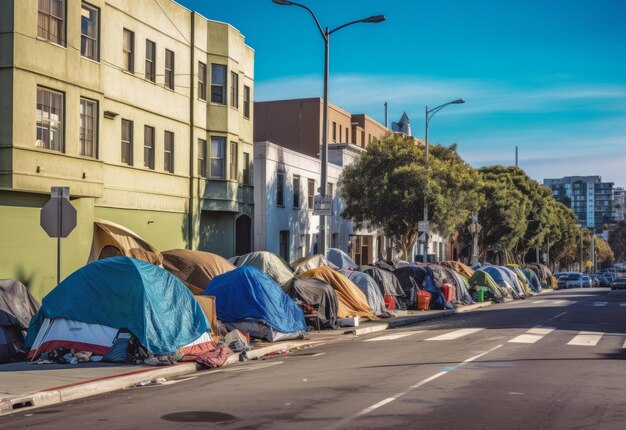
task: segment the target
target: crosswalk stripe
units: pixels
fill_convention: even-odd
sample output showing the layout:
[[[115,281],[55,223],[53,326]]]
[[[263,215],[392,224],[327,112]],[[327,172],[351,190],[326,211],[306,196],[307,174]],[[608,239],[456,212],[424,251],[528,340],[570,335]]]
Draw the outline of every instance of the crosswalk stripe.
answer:
[[[626,306],[626,303],[620,303],[620,306]]]
[[[509,343],[526,343],[531,344],[536,342],[554,330],[556,328],[550,327],[537,326],[530,329],[524,334],[518,336],[510,340],[509,339]]]
[[[415,334],[423,332],[423,330],[419,330],[421,331],[415,331],[398,333],[386,335],[368,339],[365,340],[365,342],[381,341],[398,339]]]
[[[599,342],[602,337],[604,333],[599,332],[595,332],[581,331],[580,333],[567,343],[567,345],[582,346],[595,346]]]
[[[533,302],[536,304],[540,304],[546,302],[546,300],[537,300]]]
[[[607,302],[594,302],[592,306],[596,307],[600,307],[605,306],[609,303]]]
[[[451,340],[460,338],[477,332],[483,330],[482,328],[470,328],[468,329],[461,329],[448,333],[434,337],[426,339],[427,340]]]
[[[626,349],[626,339],[624,342],[623,349]]]

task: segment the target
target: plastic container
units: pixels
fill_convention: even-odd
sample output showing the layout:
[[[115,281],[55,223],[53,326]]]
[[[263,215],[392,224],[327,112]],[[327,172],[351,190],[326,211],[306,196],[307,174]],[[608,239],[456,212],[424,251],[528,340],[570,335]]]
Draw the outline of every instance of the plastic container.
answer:
[[[384,300],[385,306],[387,310],[394,310],[395,308],[395,301],[393,296],[389,295],[384,295]]]
[[[484,302],[484,295],[485,291],[483,290],[477,290],[476,294],[478,303],[479,302]]]
[[[453,298],[453,289],[452,285],[445,283],[447,284],[443,284],[440,288],[445,299],[448,303],[451,303]]]
[[[420,310],[427,310],[429,309],[430,297],[430,293],[424,291],[420,291],[417,296],[417,309]]]

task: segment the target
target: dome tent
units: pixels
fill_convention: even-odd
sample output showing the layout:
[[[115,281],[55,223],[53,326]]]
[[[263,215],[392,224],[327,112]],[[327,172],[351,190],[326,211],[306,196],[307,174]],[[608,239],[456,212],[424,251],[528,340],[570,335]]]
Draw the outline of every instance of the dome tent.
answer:
[[[163,267],[182,281],[189,289],[193,294],[200,295],[204,292],[210,281],[217,276],[231,270],[235,270],[235,266],[222,257],[212,253],[194,250],[182,249],[178,249],[163,252]]]
[[[253,266],[273,278],[283,290],[287,290],[294,275],[293,271],[287,262],[280,256],[271,252],[265,251],[256,251],[251,253],[229,259],[231,263],[238,267],[245,266]]]
[[[201,339],[209,340],[210,328],[203,312],[194,297],[179,279],[162,268],[146,262],[125,256],[118,256],[93,262],[77,270],[60,283],[43,299],[41,308],[33,318],[28,333],[26,344],[33,347],[28,357],[35,358],[40,353],[61,346],[83,350],[91,345],[90,334],[95,333],[93,352],[104,355],[120,329],[125,329],[131,332],[150,353],[161,355],[172,354]],[[71,334],[69,338],[52,338],[53,334]],[[57,325],[58,331],[52,330]]]
[[[336,266],[340,269],[357,270],[358,266],[345,252],[339,249],[335,248],[328,248],[326,255],[327,260]]]
[[[386,311],[383,296],[378,286],[372,277],[363,272],[346,270],[341,270],[340,272],[356,285],[365,295],[369,306],[375,315],[383,315]]]

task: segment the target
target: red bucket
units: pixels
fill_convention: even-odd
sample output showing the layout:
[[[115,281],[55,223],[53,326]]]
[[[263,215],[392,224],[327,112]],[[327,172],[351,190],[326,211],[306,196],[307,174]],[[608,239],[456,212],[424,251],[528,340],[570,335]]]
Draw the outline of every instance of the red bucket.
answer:
[[[452,302],[453,296],[453,290],[454,292],[452,285],[445,283],[447,284],[443,284],[440,288],[443,294],[446,301],[450,303]]]
[[[420,310],[428,310],[429,308],[430,296],[431,296],[429,292],[424,291],[420,291],[417,296],[418,301],[417,304],[417,309]]]

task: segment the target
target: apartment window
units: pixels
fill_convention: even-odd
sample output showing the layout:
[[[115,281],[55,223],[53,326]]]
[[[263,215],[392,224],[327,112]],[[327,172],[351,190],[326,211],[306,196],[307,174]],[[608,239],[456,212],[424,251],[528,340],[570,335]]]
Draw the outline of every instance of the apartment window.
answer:
[[[121,123],[121,162],[132,167],[133,163],[133,122],[122,118]]]
[[[80,103],[79,137],[80,143],[80,155],[97,158],[97,127],[98,107],[97,102],[92,100],[81,98]]]
[[[244,118],[250,118],[250,87],[244,85],[243,90],[244,90],[243,95],[243,114]]]
[[[36,146],[47,149],[64,152],[64,95],[63,93],[47,89],[41,87],[37,87],[36,122],[36,137],[37,139]]]
[[[169,131],[164,131],[164,169],[166,172],[173,173],[174,171],[174,133]]]
[[[134,32],[124,28],[123,31],[123,69],[128,72],[133,73],[134,71]]]
[[[202,139],[198,139],[198,146],[197,150],[198,158],[198,164],[197,168],[199,177],[207,178],[207,165],[206,160],[207,148],[207,144],[206,140]]]
[[[211,103],[226,104],[225,83],[226,85],[226,66],[218,64],[211,64]]]
[[[343,128],[340,124],[339,126],[339,142],[340,142],[344,141],[342,140],[343,132]]]
[[[65,0],[38,0],[38,26],[37,33],[38,37],[42,38],[59,45],[65,46],[65,42],[64,38],[65,32]]]
[[[173,51],[166,49],[165,52],[165,87],[169,89],[174,89],[175,64],[175,55]]]
[[[81,14],[81,56],[97,61],[99,60],[99,9],[86,3],[82,3]]]
[[[198,98],[202,100],[206,101],[207,97],[207,89],[206,85],[207,81],[207,69],[206,64],[202,63],[203,62],[198,62]]]
[[[287,230],[283,230],[279,232],[279,253],[282,258],[286,261],[290,261],[289,254],[289,231]]]
[[[335,141],[336,141],[337,133],[337,126],[336,122],[333,121],[332,124],[332,140]]]
[[[226,138],[222,137],[211,137],[211,170],[210,174],[212,179],[225,179],[225,168],[224,161]]]
[[[243,185],[251,185],[252,181],[250,177],[250,154],[245,152],[243,154]]]
[[[293,208],[300,208],[300,193],[301,195],[300,186],[300,176],[293,175]]]
[[[333,248],[337,248],[339,247],[338,240],[338,233],[332,233],[331,240],[331,247]]]
[[[146,39],[146,48],[145,71],[145,79],[154,82],[156,81],[156,43]]]
[[[230,90],[231,106],[235,108],[238,108],[238,101],[239,81],[239,77],[237,73],[233,72],[231,72],[231,86]]]
[[[350,143],[350,129],[347,127],[346,126],[345,133],[345,141],[346,143]]]
[[[238,167],[237,163],[238,153],[238,147],[237,142],[231,141],[230,146],[229,162],[230,178],[232,180],[237,180],[237,173]]]
[[[361,133],[361,147],[365,147],[365,133],[363,130]]]
[[[308,209],[313,210],[314,208],[315,183],[315,179],[308,179],[307,182],[307,205]]]
[[[276,197],[276,203],[277,207],[284,207],[284,173],[281,172],[277,173],[276,192],[277,190]]]
[[[155,168],[154,164],[155,146],[155,131],[154,127],[148,126],[144,126],[144,167],[151,169]]]

